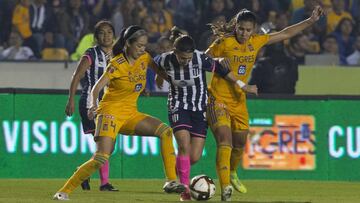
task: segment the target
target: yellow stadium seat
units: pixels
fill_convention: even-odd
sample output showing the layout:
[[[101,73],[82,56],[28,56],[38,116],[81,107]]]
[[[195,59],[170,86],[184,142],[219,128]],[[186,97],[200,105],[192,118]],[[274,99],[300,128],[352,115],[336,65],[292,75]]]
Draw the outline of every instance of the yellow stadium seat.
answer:
[[[45,48],[42,52],[42,59],[45,60],[67,60],[69,59],[69,55],[66,49],[62,48]]]

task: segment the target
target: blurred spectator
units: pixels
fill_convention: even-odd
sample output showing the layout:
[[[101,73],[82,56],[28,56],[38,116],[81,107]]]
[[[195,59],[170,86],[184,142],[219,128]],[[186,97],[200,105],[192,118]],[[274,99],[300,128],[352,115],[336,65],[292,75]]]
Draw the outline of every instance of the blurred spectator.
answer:
[[[88,11],[89,17],[89,27],[93,27],[98,21],[105,19],[109,20],[113,16],[111,16],[113,8],[113,0],[83,0],[86,11]]]
[[[89,17],[86,11],[82,5],[82,4],[81,0],[67,0],[66,10],[65,14],[61,20],[60,23],[61,31],[65,38],[65,47],[69,53],[71,53],[75,51],[75,49],[81,38],[83,36],[88,33],[89,24],[88,23]]]
[[[9,47],[6,49],[2,51],[0,58],[4,60],[26,60],[34,58],[34,54],[32,50],[28,47],[24,46],[22,46],[23,41],[21,36],[20,33],[16,31],[12,31],[9,38]]]
[[[356,38],[356,41],[354,47],[355,51],[349,56],[346,59],[348,65],[360,65],[360,36],[359,34]]]
[[[276,31],[280,31],[289,26],[289,16],[287,12],[278,12],[276,15],[276,19],[274,24],[275,26]]]
[[[349,56],[354,51],[353,46],[355,42],[355,38],[352,34],[353,28],[353,23],[351,19],[349,18],[343,18],[339,23],[334,34],[336,38],[337,42],[339,48],[340,62],[341,65],[345,65],[347,64],[346,60],[347,56]]]
[[[135,0],[122,0],[121,2],[117,1],[115,4],[115,8],[111,19],[115,29],[115,33],[117,37],[118,36],[123,28],[132,25],[139,25],[141,24],[141,20],[147,15],[147,11],[145,7],[141,1]]]
[[[196,29],[196,25],[198,24],[198,14],[196,10],[194,0],[169,0],[167,4],[167,6],[170,10],[172,14],[174,19],[174,23],[176,26],[184,28],[186,30],[190,30],[191,34],[195,34],[193,33]]]
[[[154,33],[156,32],[161,33],[169,32],[170,30],[173,26],[173,17],[170,13],[170,12],[165,9],[164,6],[165,5],[164,0],[151,0],[151,5],[149,10],[148,11],[148,17],[152,18],[153,22],[151,26],[150,31]]]
[[[337,55],[339,54],[337,41],[335,36],[333,35],[327,35],[324,39],[324,40],[322,44],[322,54],[328,54]]]
[[[35,39],[31,30],[30,21],[29,6],[30,8],[30,0],[20,0],[20,1],[16,6],[13,13],[12,19],[12,23],[14,27],[20,34],[23,39],[24,46],[27,46],[31,48],[33,53],[36,57],[40,58],[40,50]]]
[[[298,35],[297,35],[290,39],[289,44],[286,50],[288,55],[295,58],[298,65],[299,64],[304,64],[305,62],[305,55],[308,54],[311,49],[310,41],[306,35],[302,33]]]
[[[334,31],[340,21],[344,18],[348,18],[352,20],[352,18],[351,14],[345,11],[345,1],[343,0],[331,0],[332,6],[332,11],[327,14],[327,33],[330,33]]]
[[[298,65],[295,59],[286,55],[284,51],[283,43],[275,43],[277,44],[270,45],[265,48],[264,58],[261,58],[255,63],[254,67],[249,84],[253,85],[257,85],[259,93],[291,94],[295,94],[295,89],[296,83],[298,79]]]
[[[209,7],[206,8],[202,14],[199,24],[200,34],[210,29],[209,28],[207,25],[208,24],[215,21],[220,18],[224,18],[227,20],[232,17],[231,16],[229,10],[226,9],[226,4],[225,0],[210,0],[210,4]]]
[[[51,21],[52,19],[53,14],[51,13],[52,11],[49,7],[45,6],[46,0],[33,0],[33,2],[29,8],[30,18],[30,23],[31,27],[32,35],[36,41],[37,45],[41,51],[42,47],[43,48],[45,33],[47,28],[51,26],[53,26]]]
[[[44,43],[43,48],[64,48],[65,46],[65,39],[61,32],[61,27],[59,26],[53,26],[56,25],[60,25],[62,20],[64,19],[65,11],[64,5],[63,5],[61,0],[50,0],[48,3],[48,7],[50,11],[51,16],[49,18],[51,19],[47,19],[48,21],[45,26]]]
[[[0,43],[1,44],[5,45],[8,38],[9,38],[12,27],[12,13],[16,5],[16,1],[10,0],[0,0]]]

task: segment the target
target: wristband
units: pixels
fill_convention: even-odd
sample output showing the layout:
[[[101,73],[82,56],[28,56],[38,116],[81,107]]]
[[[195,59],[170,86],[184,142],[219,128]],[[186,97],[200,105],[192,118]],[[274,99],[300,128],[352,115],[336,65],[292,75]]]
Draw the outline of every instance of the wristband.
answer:
[[[241,89],[246,86],[246,84],[240,80],[237,80],[236,82],[237,86],[238,84]]]

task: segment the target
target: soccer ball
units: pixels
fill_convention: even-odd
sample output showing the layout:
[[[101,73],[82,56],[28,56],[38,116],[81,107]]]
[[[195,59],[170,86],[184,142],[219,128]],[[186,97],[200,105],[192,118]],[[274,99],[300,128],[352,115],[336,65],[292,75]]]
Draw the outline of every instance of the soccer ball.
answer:
[[[216,187],[212,179],[206,175],[199,175],[192,178],[190,184],[190,193],[192,198],[196,200],[208,200],[212,198],[215,194]]]

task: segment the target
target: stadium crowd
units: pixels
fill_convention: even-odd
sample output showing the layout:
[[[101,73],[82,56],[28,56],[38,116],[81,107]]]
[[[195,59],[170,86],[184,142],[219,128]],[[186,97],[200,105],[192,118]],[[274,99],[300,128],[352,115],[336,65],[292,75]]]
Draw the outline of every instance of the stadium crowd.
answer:
[[[209,23],[229,21],[240,9],[247,8],[258,14],[259,32],[271,32],[281,30],[287,26],[301,21],[309,17],[315,5],[319,4],[323,7],[327,14],[314,26],[285,43],[284,48],[286,54],[294,57],[299,64],[304,64],[307,54],[317,54],[325,56],[324,61],[329,64],[328,58],[336,58],[334,63],[342,65],[360,65],[360,0],[231,0],[81,0],[0,0],[0,60],[25,60],[32,59],[55,60],[78,60],[87,48],[91,47],[94,41],[92,30],[96,22],[102,19],[107,19],[113,22],[117,36],[123,27],[135,24],[140,25],[148,31],[149,39],[149,45],[148,49],[154,56],[164,49],[159,46],[164,46],[164,38],[168,38],[169,30],[175,25],[189,33],[195,40],[199,50],[205,50],[214,39]]]

